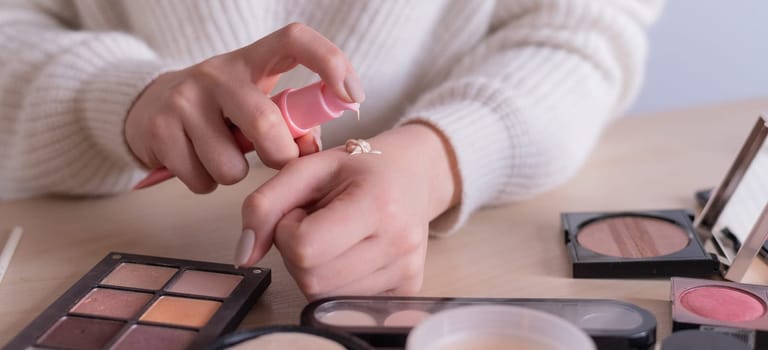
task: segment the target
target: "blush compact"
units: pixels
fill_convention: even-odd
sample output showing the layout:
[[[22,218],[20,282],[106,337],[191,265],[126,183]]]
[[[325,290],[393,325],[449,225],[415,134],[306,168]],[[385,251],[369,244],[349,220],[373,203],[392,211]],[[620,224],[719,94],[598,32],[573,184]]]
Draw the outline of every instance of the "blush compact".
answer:
[[[562,221],[567,247],[571,257],[573,278],[585,277],[624,278],[666,276],[708,276],[719,272],[719,262],[717,257],[706,250],[693,226],[692,214],[684,210],[657,210],[637,212],[590,212],[562,214]]]
[[[672,278],[671,291],[673,327],[674,331],[692,329],[722,333],[736,338],[747,344],[749,349],[763,349],[768,348],[768,287],[759,285],[688,278]]]

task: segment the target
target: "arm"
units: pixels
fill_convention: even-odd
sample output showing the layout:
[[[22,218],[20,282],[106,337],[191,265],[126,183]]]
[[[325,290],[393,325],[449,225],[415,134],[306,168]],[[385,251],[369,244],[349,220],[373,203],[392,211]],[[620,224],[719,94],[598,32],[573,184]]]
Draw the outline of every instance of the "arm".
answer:
[[[498,5],[494,30],[456,66],[451,76],[423,95],[397,127],[368,140],[381,154],[348,155],[338,148],[294,160],[244,200],[243,208],[243,230],[235,257],[236,265],[250,265],[259,261],[274,243],[291,274],[308,299],[343,294],[413,294],[421,288],[429,233],[450,233],[481,205],[503,203],[531,196],[564,181],[578,169],[606,121],[624,107],[639,85],[645,48],[643,28],[655,14],[652,10],[609,2],[588,1],[562,0],[523,1],[511,1]]]
[[[603,1],[541,0],[537,1],[500,1],[494,13],[494,26],[484,40],[460,61],[448,78],[426,93],[415,103],[401,123],[417,121],[431,124],[448,139],[454,150],[462,186],[461,203],[431,224],[432,233],[452,232],[478,207],[524,199],[552,188],[572,176],[583,163],[602,129],[609,119],[622,111],[637,92],[642,79],[646,45],[645,31],[660,10],[660,1]]]
[[[150,48],[140,40],[124,33],[78,31],[74,5],[66,0],[47,2],[33,1],[3,2],[0,6],[0,160],[0,198],[12,198],[48,193],[81,194],[108,194],[128,189],[141,175],[139,165],[126,145],[123,134],[123,122],[132,101],[154,77],[170,68],[161,62]]]
[[[365,99],[359,79],[345,56],[334,44],[317,32],[301,24],[292,23],[244,47],[214,56],[186,68],[176,69],[158,59],[153,51],[137,39],[126,34],[77,30],[71,24],[75,17],[71,2],[6,5],[0,35],[7,45],[0,55],[0,65],[8,79],[0,83],[0,99],[20,98],[17,105],[2,104],[0,126],[10,137],[2,139],[3,156],[10,160],[0,171],[0,198],[33,195],[42,193],[93,194],[111,193],[128,189],[142,173],[138,169],[166,167],[197,194],[210,192],[219,184],[234,184],[247,174],[247,164],[229,129],[236,126],[253,146],[264,164],[278,168],[291,159],[317,150],[312,133],[293,140],[276,105],[267,97],[282,73],[301,64],[316,72],[337,96],[348,102]]]

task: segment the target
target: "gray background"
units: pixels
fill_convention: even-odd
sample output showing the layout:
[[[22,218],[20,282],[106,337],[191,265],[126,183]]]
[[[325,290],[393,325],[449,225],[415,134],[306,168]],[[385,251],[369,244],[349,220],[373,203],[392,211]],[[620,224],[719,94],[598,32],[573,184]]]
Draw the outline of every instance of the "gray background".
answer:
[[[730,1],[698,0],[667,0],[664,12],[650,32],[650,53],[644,86],[629,113],[651,112],[764,96],[768,97],[768,0],[734,0]]]

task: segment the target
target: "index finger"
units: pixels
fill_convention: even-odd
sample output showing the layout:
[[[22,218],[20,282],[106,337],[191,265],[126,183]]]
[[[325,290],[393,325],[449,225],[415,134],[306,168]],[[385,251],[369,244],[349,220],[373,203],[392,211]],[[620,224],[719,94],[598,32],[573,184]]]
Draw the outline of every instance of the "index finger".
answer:
[[[262,89],[271,89],[270,84],[274,84],[274,79],[262,79],[276,76],[291,69],[300,64],[318,74],[337,96],[348,102],[363,102],[365,97],[360,80],[352,65],[343,52],[329,40],[319,33],[306,25],[298,23],[292,23],[241,49],[247,61],[251,65],[253,74],[251,80]]]

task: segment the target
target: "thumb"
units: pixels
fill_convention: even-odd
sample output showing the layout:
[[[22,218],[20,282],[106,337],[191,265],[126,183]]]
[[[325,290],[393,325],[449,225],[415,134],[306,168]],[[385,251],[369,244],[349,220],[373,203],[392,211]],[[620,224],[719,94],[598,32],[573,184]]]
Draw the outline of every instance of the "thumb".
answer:
[[[299,148],[300,156],[303,156],[321,151],[322,149],[321,130],[321,126],[316,126],[308,133],[300,137],[295,140]]]
[[[274,243],[277,249],[283,252],[284,249],[289,249],[292,236],[298,229],[304,219],[307,215],[307,212],[301,208],[297,208],[292,210],[281,219],[276,226],[275,232]]]
[[[236,268],[242,266],[249,266],[248,262],[252,254],[253,249],[255,245],[256,235],[254,231],[249,228],[243,229],[243,231],[239,240],[237,244],[235,256],[235,260],[234,264]],[[265,251],[262,256],[267,252]]]

